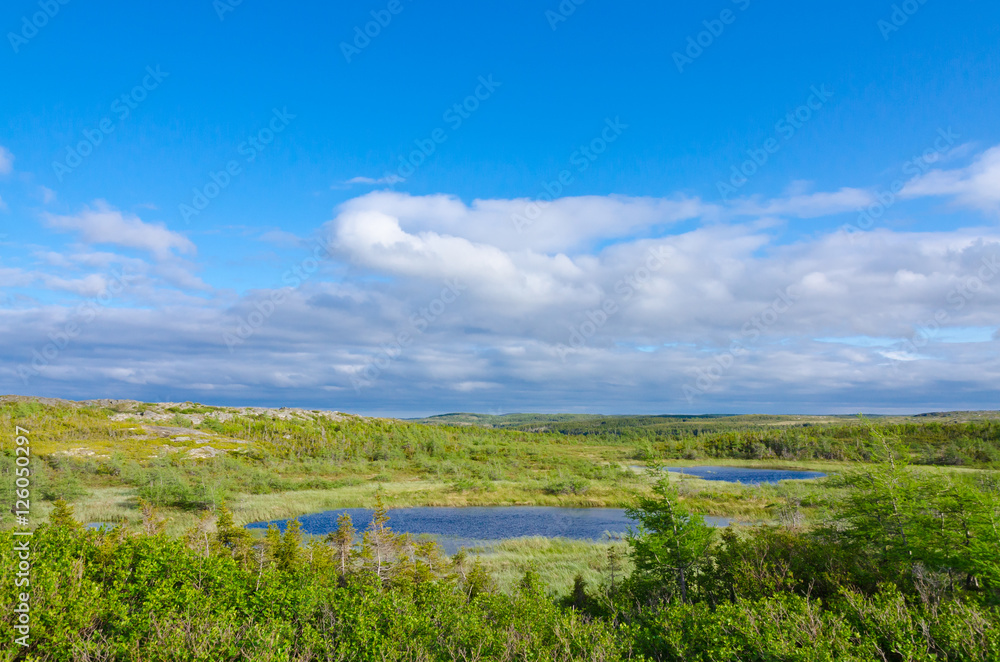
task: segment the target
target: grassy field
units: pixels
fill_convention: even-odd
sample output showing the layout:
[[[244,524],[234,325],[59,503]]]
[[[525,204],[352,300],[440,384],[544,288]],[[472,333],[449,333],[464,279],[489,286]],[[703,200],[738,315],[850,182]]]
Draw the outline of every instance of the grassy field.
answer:
[[[625,507],[650,489],[655,477],[642,468],[668,462],[671,466],[716,465],[823,471],[832,478],[809,481],[785,481],[777,485],[746,486],[670,474],[683,502],[698,513],[747,521],[807,523],[821,518],[840,491],[835,477],[867,459],[867,432],[873,425],[910,443],[913,459],[926,471],[963,473],[993,470],[1000,455],[1000,423],[995,412],[972,412],[872,420],[838,417],[628,417],[516,415],[509,416],[451,415],[418,422],[368,418],[316,410],[209,407],[193,403],[144,403],[128,401],[70,402],[8,396],[0,399],[0,424],[12,432],[15,424],[28,429],[32,456],[32,517],[37,521],[46,517],[55,498],[70,500],[80,521],[139,525],[139,498],[155,504],[166,519],[167,532],[177,535],[195,525],[201,513],[226,502],[239,524],[292,517],[335,508],[371,507],[379,491],[390,507],[524,505],[583,507]],[[507,542],[488,557],[490,570],[506,586],[533,563],[552,586],[568,587],[577,571],[594,584],[607,569],[607,545],[539,539]],[[14,435],[5,433],[0,457],[5,501],[13,503]]]
[[[536,571],[555,596],[568,596],[571,592],[577,575],[582,576],[588,588],[609,587],[619,582],[632,571],[632,565],[627,553],[628,545],[623,542],[594,542],[536,537],[505,541],[480,557],[485,568],[493,578],[500,590],[509,592],[524,576],[529,569]]]

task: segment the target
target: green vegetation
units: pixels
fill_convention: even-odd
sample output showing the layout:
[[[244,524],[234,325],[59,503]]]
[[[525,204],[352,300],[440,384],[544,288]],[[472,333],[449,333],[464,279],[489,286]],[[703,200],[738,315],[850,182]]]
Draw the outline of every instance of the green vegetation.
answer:
[[[995,470],[1000,444],[1000,423],[985,413],[869,419],[782,417],[613,417],[556,417],[430,425],[310,411],[216,408],[188,403],[164,405],[115,402],[70,403],[0,398],[0,424],[28,428],[32,452],[32,522],[50,519],[32,537],[32,648],[2,647],[0,660],[136,659],[149,660],[450,660],[1000,660],[1000,481]],[[394,533],[387,505],[495,505],[626,506],[641,526],[638,538],[604,544],[533,538],[505,541],[487,553],[463,552],[449,558],[432,542]],[[671,464],[705,463],[827,471],[829,479],[747,487],[641,470],[669,459]],[[296,523],[254,539],[242,524],[323,510],[375,505],[376,515],[357,539],[346,520],[328,537],[303,537]],[[15,557],[0,556],[0,602],[15,605]],[[0,455],[0,491],[11,503],[15,457],[8,437]],[[708,529],[700,517],[711,513],[763,524]],[[118,525],[95,532],[77,524],[97,521]],[[7,607],[0,618],[9,633],[14,611]],[[12,549],[12,532],[3,530],[0,545]]]
[[[607,560],[597,583],[578,574],[568,595],[552,595],[535,566],[527,568],[516,583],[502,591],[484,563],[461,552],[448,559],[433,543],[394,533],[381,497],[359,545],[348,517],[325,539],[305,542],[294,520],[282,534],[274,526],[256,543],[221,504],[178,538],[163,533],[163,520],[151,503],[141,502],[142,523],[135,529],[83,530],[64,501],[55,501],[50,522],[34,531],[31,596],[32,632],[30,648],[5,647],[2,659],[63,660],[120,659],[163,660],[682,660],[686,661],[963,660],[989,662],[1000,657],[1000,481],[990,474],[956,477],[908,468],[905,453],[884,439],[883,449],[869,449],[877,461],[841,475],[843,494],[827,524],[810,529],[794,526],[764,526],[715,532],[682,505],[672,484],[663,480],[632,509],[642,531],[628,542],[629,564],[621,563],[619,546],[606,546]],[[0,602],[16,605],[14,555],[2,556]],[[8,608],[1,617],[10,632],[16,614]],[[0,545],[12,548],[13,533],[2,531]],[[527,542],[543,555],[550,550],[535,541]]]
[[[449,414],[420,420],[425,423],[439,425],[467,425],[509,430],[552,432],[608,442],[612,439],[636,445],[637,458],[694,459],[701,458],[871,461],[864,442],[869,440],[872,432],[891,435],[904,440],[920,464],[983,466],[1000,462],[1000,424],[996,412],[953,412],[906,417],[879,417],[869,420],[840,416],[785,416],[751,415],[729,416],[621,416],[517,414],[498,416],[471,414]]]
[[[545,599],[539,585],[525,583],[511,595],[496,592],[481,567],[466,559],[441,557],[433,544],[421,546],[383,526],[372,526],[360,548],[351,550],[343,570],[332,546],[321,544],[304,546],[294,526],[281,536],[274,529],[258,547],[251,547],[243,529],[234,528],[223,509],[213,528],[195,527],[181,540],[157,531],[157,513],[147,508],[143,529],[133,534],[122,529],[98,532],[83,530],[59,508],[51,524],[39,528],[33,537],[32,620],[31,646],[26,649],[5,642],[0,659],[65,660],[123,659],[134,660],[293,660],[326,659],[374,660],[453,659],[618,659],[609,629]],[[3,583],[0,599],[7,606],[16,604],[12,578],[16,561],[6,554],[2,557]],[[3,611],[3,632],[12,633],[12,610]],[[10,550],[14,539],[8,531],[0,532],[0,543]]]
[[[512,592],[527,572],[535,572],[553,596],[563,597],[571,595],[578,576],[587,586],[615,586],[633,569],[625,542],[595,542],[558,538],[526,537],[503,541],[477,558],[498,589],[503,592]]]
[[[624,464],[627,448],[603,442],[581,444],[562,435],[476,429],[447,429],[388,420],[296,410],[251,410],[129,403],[45,404],[6,401],[0,405],[0,423],[16,421],[30,431],[38,481],[50,479],[54,487],[43,496],[74,501],[78,514],[89,521],[137,522],[137,498],[143,498],[163,509],[169,518],[168,530],[176,534],[191,524],[199,511],[229,501],[239,522],[294,516],[320,509],[371,504],[375,490],[382,487],[391,505],[620,505],[626,497],[622,490],[641,490],[645,480]],[[0,472],[13,471],[13,451],[8,443],[0,460]]]
[[[590,614],[612,615],[628,625],[630,651],[665,660],[992,660],[1000,657],[1000,527],[1000,482],[991,474],[950,478],[938,472],[915,471],[907,466],[907,450],[879,436],[868,451],[876,461],[853,469],[839,478],[845,495],[836,501],[831,518],[816,528],[762,526],[743,531],[727,528],[711,545],[704,542],[715,534],[681,506],[668,484],[658,485],[655,498],[642,499],[635,515],[649,527],[644,535],[630,541],[636,568],[617,595],[589,603]]]
[[[194,403],[158,404],[118,401],[76,403],[0,397],[0,423],[10,426],[15,420],[31,431],[36,511],[44,516],[55,498],[67,499],[85,521],[138,523],[137,500],[141,497],[165,511],[168,532],[178,534],[192,524],[200,511],[227,501],[239,523],[292,517],[321,510],[370,505],[378,488],[392,506],[540,505],[625,507],[651,490],[652,480],[634,467],[669,460],[672,464],[711,463],[818,470],[836,475],[858,462],[872,462],[869,450],[874,434],[890,435],[908,445],[910,461],[954,473],[992,468],[1000,448],[1000,420],[987,411],[932,416],[879,418],[747,416],[713,417],[629,417],[512,415],[500,417],[457,415],[434,418],[462,425],[432,425],[306,410],[205,407]],[[822,518],[827,501],[839,489],[830,481],[786,482],[778,486],[753,487],[675,477],[681,502],[696,513],[776,522],[790,513],[808,520]],[[7,439],[0,455],[0,476],[13,472],[13,449]],[[10,480],[2,480],[0,493],[9,500]],[[528,432],[547,425],[559,431]]]

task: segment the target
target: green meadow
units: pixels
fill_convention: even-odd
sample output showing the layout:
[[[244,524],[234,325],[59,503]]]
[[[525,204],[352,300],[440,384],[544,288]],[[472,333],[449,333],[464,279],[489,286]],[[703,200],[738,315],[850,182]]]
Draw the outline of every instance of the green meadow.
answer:
[[[498,417],[461,414],[409,422],[311,410],[210,407],[194,403],[68,402],[8,396],[0,400],[0,422],[7,430],[0,455],[3,496],[14,505],[18,445],[30,447],[30,524],[34,528],[36,644],[24,658],[5,651],[0,660],[183,659],[198,660],[425,659],[760,660],[992,660],[1000,657],[1000,419],[994,411],[906,417],[617,417],[521,415]],[[526,505],[627,508],[637,523],[635,537],[599,542],[530,536],[447,556],[434,542],[392,531],[392,507]],[[655,468],[706,465],[822,471],[826,478],[754,485],[710,481]],[[328,536],[302,534],[295,525],[253,534],[242,525],[347,507],[378,508],[371,523],[344,523]],[[3,557],[3,601],[15,605],[13,556]],[[724,530],[704,526],[705,515],[730,517],[737,522]],[[12,518],[6,517],[0,543],[14,545]],[[113,525],[97,532],[80,525],[97,522]],[[15,443],[15,427],[28,431]]]
[[[626,417],[522,415],[501,416],[451,415],[416,421],[365,418],[346,414],[305,410],[210,407],[193,403],[163,404],[115,401],[77,403],[9,397],[0,402],[0,423],[12,430],[15,423],[29,430],[33,458],[33,512],[44,517],[55,498],[67,499],[85,521],[137,524],[139,498],[158,506],[167,517],[169,532],[180,533],[197,520],[199,512],[227,503],[239,523],[285,518],[342,507],[370,507],[378,490],[390,506],[457,506],[534,505],[580,507],[625,507],[649,490],[654,479],[644,467],[706,464],[820,471],[834,476],[871,458],[867,445],[873,434],[888,433],[907,447],[910,461],[925,471],[964,473],[986,470],[1000,463],[1000,418],[990,411],[893,418],[744,416],[717,417]],[[784,517],[815,519],[838,493],[836,480],[785,481],[778,485],[747,486],[670,473],[683,502],[698,513],[750,521],[777,521]],[[13,437],[5,436],[0,471],[13,472]],[[2,484],[10,499],[11,479]]]
[[[580,507],[626,507],[650,490],[655,478],[646,468],[665,463],[677,467],[704,464],[822,471],[833,478],[752,486],[705,480],[673,472],[668,475],[682,502],[694,512],[752,522],[812,521],[821,518],[841,492],[835,477],[857,463],[871,461],[869,439],[882,432],[898,437],[919,470],[960,474],[987,470],[1000,460],[1000,414],[985,412],[865,419],[857,417],[703,416],[625,417],[517,414],[506,416],[455,414],[414,421],[369,418],[314,410],[210,407],[194,403],[159,404],[122,401],[68,402],[9,397],[0,402],[0,423],[12,430],[15,423],[29,430],[33,460],[33,515],[45,518],[58,497],[72,504],[80,521],[137,526],[141,519],[140,498],[161,509],[169,533],[178,535],[196,523],[201,513],[227,503],[238,524],[287,518],[330,509],[372,506],[378,491],[390,507],[528,505]],[[3,490],[12,502],[13,444],[9,434],[3,445]],[[577,565],[585,571],[592,564],[581,556]],[[560,573],[558,583],[565,586],[567,572]]]

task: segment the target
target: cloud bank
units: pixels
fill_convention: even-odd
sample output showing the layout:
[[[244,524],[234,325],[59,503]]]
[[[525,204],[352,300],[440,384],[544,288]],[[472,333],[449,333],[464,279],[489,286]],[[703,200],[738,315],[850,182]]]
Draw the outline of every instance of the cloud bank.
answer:
[[[0,309],[0,380],[3,390],[81,397],[111,396],[317,406],[399,414],[467,410],[492,411],[539,410],[626,412],[780,411],[837,412],[990,407],[1000,382],[1000,231],[995,225],[1000,148],[992,148],[961,168],[933,170],[908,182],[902,194],[911,201],[946,196],[954,204],[975,210],[963,228],[916,232],[885,225],[868,232],[843,232],[836,217],[872,203],[872,190],[853,188],[717,204],[679,193],[664,197],[584,196],[551,200],[503,199],[463,201],[453,196],[376,191],[347,201],[320,227],[274,285],[238,296],[204,283],[194,275],[195,244],[185,236],[98,202],[74,216],[42,215],[46,227],[77,235],[81,249],[68,257],[39,251],[37,269],[0,266],[6,301]],[[27,301],[14,295],[27,286],[78,298]],[[820,229],[788,239],[784,225],[830,218]],[[97,251],[94,244],[138,251],[142,257]],[[69,324],[79,328],[67,341]]]

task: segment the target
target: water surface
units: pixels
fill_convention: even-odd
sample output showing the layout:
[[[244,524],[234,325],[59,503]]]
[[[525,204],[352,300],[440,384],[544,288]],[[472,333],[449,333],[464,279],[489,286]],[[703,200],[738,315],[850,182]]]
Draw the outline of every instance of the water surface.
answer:
[[[558,537],[586,540],[598,540],[621,536],[636,526],[635,522],[626,517],[624,509],[608,508],[574,508],[525,506],[498,507],[420,507],[389,510],[389,527],[398,533],[427,534],[438,540],[449,554],[462,547],[487,547],[502,540],[529,536]],[[304,532],[315,535],[323,535],[337,529],[337,518],[344,512],[349,514],[356,529],[364,530],[371,520],[373,511],[369,509],[339,509],[306,515],[298,518]],[[728,518],[706,517],[706,521],[713,526],[726,526],[729,522]],[[247,528],[259,529],[266,528],[269,522],[247,524]],[[271,522],[283,530],[288,519]]]
[[[825,477],[826,473],[811,471],[783,470],[740,467],[708,466],[700,466],[696,467],[668,467],[668,471],[697,477],[706,480],[730,482],[745,484],[777,483],[783,480],[801,480]]]

